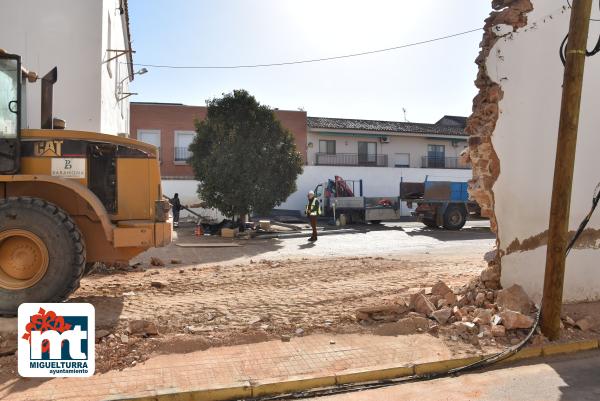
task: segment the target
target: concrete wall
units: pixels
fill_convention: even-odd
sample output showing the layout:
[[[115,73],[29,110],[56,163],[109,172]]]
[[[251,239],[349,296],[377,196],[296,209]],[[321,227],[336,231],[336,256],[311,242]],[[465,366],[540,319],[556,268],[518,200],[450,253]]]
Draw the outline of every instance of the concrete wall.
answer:
[[[432,181],[456,181],[465,182],[472,177],[470,170],[394,168],[337,167],[327,166],[305,166],[303,174],[298,178],[297,183],[298,190],[289,197],[285,203],[277,208],[282,209],[297,210],[303,213],[305,206],[307,193],[315,188],[317,184],[325,182],[328,178],[332,178],[337,175],[349,180],[363,179],[364,196],[398,196],[400,180],[418,182],[424,181],[427,175]],[[170,197],[177,192],[183,204],[194,204],[200,202],[196,194],[198,182],[194,180],[176,180],[162,179],[163,193]],[[202,214],[217,219],[224,217],[214,210],[197,209]],[[403,202],[402,211],[403,216],[410,216],[411,210]],[[182,212],[182,217],[188,214]]]
[[[422,157],[427,155],[427,145],[441,145],[445,146],[445,158],[458,157],[460,153],[467,147],[467,142],[466,138],[455,140],[447,139],[428,138],[421,136],[395,135],[382,133],[372,134],[364,134],[359,137],[349,135],[345,137],[342,133],[333,135],[312,130],[308,132],[308,165],[316,165],[316,155],[319,151],[319,140],[336,140],[336,153],[341,153],[358,154],[358,142],[373,142],[377,143],[377,154],[380,155],[384,154],[388,155],[388,166],[392,168],[395,164],[395,153],[406,153],[410,154],[410,167],[415,168],[420,168],[422,164]],[[389,143],[382,143],[379,138],[382,136],[388,137]]]
[[[128,132],[127,120],[128,106],[124,105],[125,116],[115,113],[115,107],[108,100],[111,95],[114,100],[114,77],[111,82],[105,78],[106,70],[101,63],[106,54],[105,49],[107,13],[111,12],[114,46],[123,47],[123,34],[120,15],[116,10],[118,0],[20,0],[18,1],[3,1],[0,5],[0,47],[11,53],[20,54],[25,67],[43,76],[55,66],[58,66],[58,80],[54,87],[54,116],[65,120],[69,129],[109,133]],[[39,81],[34,84],[28,84],[26,105],[27,109],[27,128],[40,128],[40,100],[41,86]],[[127,61],[122,56],[119,61]]]
[[[495,31],[504,36],[496,42],[487,59],[487,72],[494,83],[500,85],[503,96],[499,103],[500,113],[491,141],[500,161],[500,172],[493,188],[495,200],[494,209],[498,226],[498,244],[501,255],[502,283],[505,287],[515,283],[521,284],[533,299],[539,300],[542,294],[548,224],[562,88],[563,68],[558,55],[558,48],[568,29],[570,11],[562,0],[532,0],[533,10],[527,14],[527,24],[512,34],[512,28],[501,24]],[[570,230],[575,230],[590,208],[594,189],[600,178],[597,162],[600,138],[598,134],[600,94],[596,89],[600,86],[600,57],[587,57],[571,206]],[[600,258],[600,213],[596,213],[579,245],[572,251],[567,260],[564,301],[600,300],[600,270],[597,265]],[[600,25],[592,22],[588,48],[595,44],[600,33]],[[596,6],[593,13],[598,17]]]

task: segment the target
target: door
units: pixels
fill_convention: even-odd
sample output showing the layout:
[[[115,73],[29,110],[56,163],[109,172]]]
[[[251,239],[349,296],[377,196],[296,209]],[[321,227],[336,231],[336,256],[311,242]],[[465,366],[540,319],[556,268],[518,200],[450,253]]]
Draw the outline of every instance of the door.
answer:
[[[2,54],[0,57],[0,174],[5,174],[17,172],[19,165],[19,150],[21,106],[21,68],[20,57],[15,55]]]
[[[427,167],[432,168],[445,168],[445,145],[428,145],[428,160]]]
[[[358,142],[358,165],[372,164],[376,164],[377,158],[377,142]]]

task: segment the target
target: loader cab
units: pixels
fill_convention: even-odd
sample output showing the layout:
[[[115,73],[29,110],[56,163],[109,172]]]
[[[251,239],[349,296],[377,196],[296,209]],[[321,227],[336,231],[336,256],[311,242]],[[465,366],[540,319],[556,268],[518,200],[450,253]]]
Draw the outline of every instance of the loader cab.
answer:
[[[13,174],[19,171],[19,165],[21,118],[21,81],[22,75],[21,64],[21,60],[19,56],[6,53],[0,49],[0,174]]]

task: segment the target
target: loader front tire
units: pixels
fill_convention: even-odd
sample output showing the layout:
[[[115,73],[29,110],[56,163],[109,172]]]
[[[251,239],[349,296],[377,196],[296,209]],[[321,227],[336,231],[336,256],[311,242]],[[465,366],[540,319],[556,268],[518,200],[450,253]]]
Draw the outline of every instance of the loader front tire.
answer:
[[[79,287],[79,282],[84,272],[86,250],[81,232],[67,213],[56,205],[37,198],[25,197],[13,197],[0,200],[0,315],[15,315],[19,305],[25,302],[59,302],[64,300]]]

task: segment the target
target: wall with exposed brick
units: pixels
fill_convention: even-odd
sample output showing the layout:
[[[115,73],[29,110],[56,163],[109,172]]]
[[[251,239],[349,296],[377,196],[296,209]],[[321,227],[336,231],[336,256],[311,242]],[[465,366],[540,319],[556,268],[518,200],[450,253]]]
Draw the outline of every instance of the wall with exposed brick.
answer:
[[[132,138],[137,139],[140,131],[160,131],[161,163],[161,174],[163,178],[186,179],[193,178],[193,172],[190,166],[183,162],[175,162],[175,131],[195,131],[195,120],[201,120],[206,117],[207,109],[203,106],[190,106],[179,104],[157,103],[137,103],[131,102],[131,121],[130,134]],[[306,138],[307,134],[306,117],[306,112],[300,111],[274,110],[275,115],[281,122],[294,136],[298,151],[302,154],[304,161],[306,161]]]
[[[492,219],[494,229],[498,235],[497,243],[502,285],[506,287],[516,283],[521,284],[533,299],[539,300],[542,294],[548,224],[564,70],[558,55],[559,46],[568,30],[570,10],[566,2],[559,0],[505,0],[491,2],[495,10],[486,21],[481,54],[477,60],[479,71],[476,84],[480,91],[474,101],[473,114],[469,120],[467,130],[470,135],[470,158],[474,168],[470,189],[472,195]],[[598,135],[600,94],[595,90],[600,84],[600,56],[587,59],[569,228],[573,233],[590,208],[594,189],[600,177],[596,164],[600,140]],[[600,214],[595,214],[585,234],[568,257],[564,293],[564,301],[600,300],[600,271],[597,267],[600,256]],[[592,23],[589,44],[595,43],[600,33],[600,26]]]

